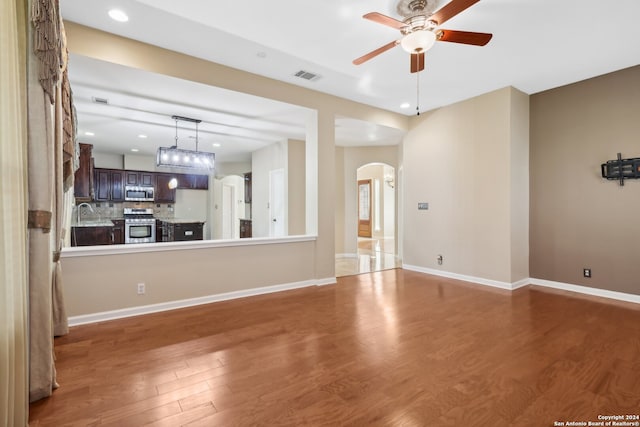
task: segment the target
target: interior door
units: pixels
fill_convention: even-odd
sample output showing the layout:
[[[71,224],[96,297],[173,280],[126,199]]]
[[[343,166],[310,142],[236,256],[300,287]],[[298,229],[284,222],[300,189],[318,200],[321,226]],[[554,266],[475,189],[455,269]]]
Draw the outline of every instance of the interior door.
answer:
[[[235,196],[235,188],[231,185],[223,184],[222,189],[222,239],[231,239],[236,238],[235,233],[235,206],[234,202]]]
[[[285,212],[284,193],[285,189],[284,176],[284,169],[278,169],[270,171],[269,176],[270,185],[269,198],[270,237],[278,237],[285,236],[287,231],[285,220]]]
[[[372,227],[371,214],[372,210],[371,195],[371,180],[358,180],[358,237],[372,237]]]

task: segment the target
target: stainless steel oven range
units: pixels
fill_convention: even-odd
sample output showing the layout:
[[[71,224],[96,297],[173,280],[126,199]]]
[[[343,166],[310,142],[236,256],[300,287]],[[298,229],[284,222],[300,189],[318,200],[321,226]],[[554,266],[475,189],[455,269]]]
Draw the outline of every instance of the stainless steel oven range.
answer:
[[[152,243],[156,241],[156,221],[153,215],[153,208],[124,208],[125,232],[125,244],[136,243]]]

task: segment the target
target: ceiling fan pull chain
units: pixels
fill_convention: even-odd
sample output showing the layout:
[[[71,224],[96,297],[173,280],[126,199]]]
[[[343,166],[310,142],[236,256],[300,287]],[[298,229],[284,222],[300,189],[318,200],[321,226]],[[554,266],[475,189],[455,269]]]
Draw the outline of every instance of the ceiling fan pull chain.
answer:
[[[178,144],[178,120],[176,117],[175,122],[175,148],[177,148]]]
[[[198,124],[200,123],[196,122],[196,133],[195,144],[196,150],[195,150],[197,153],[198,149]]]
[[[417,116],[421,115],[420,114],[419,106],[420,96],[420,89],[419,80],[420,72],[416,72],[417,84],[417,97],[416,106]]]

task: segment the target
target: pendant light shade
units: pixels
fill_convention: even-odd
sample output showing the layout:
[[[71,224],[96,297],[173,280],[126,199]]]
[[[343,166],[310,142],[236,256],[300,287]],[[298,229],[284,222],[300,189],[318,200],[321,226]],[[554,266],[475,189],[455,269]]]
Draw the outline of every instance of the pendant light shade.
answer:
[[[215,154],[206,152],[179,149],[175,147],[159,147],[157,153],[157,165],[167,167],[176,167],[194,169],[213,169],[214,166]]]
[[[214,153],[198,151],[198,125],[202,120],[173,115],[172,117],[176,123],[175,145],[168,147],[158,147],[157,154],[156,165],[162,167],[172,167],[194,169],[206,171],[210,171],[214,169],[215,155]],[[196,151],[192,150],[180,149],[177,147],[178,143],[178,121],[187,121],[195,123],[196,127]]]

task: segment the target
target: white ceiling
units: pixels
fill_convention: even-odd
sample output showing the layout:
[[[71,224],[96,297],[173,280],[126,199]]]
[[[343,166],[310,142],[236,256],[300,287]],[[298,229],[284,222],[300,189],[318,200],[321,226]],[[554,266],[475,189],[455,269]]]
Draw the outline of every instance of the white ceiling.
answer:
[[[365,13],[376,11],[401,19],[395,10],[396,0],[319,0],[314,2],[305,0],[214,0],[61,0],[62,16],[68,20],[261,75],[403,114],[416,114],[417,76],[409,73],[409,56],[398,46],[358,67],[351,60],[399,37],[399,31],[361,18]],[[486,47],[479,47],[440,42],[428,52],[425,71],[420,73],[420,111],[430,110],[510,85],[530,94],[639,64],[640,50],[639,0],[617,0],[610,2],[591,0],[483,0],[446,22],[443,28],[493,33],[494,37]],[[291,105],[267,102],[248,96],[160,76],[149,77],[139,70],[129,70],[112,65],[104,72],[96,71],[105,65],[85,58],[73,57],[70,70],[81,128],[104,125],[106,130],[114,127],[100,120],[99,110],[86,99],[102,94],[114,104],[128,107],[114,109],[122,127],[131,126],[130,133],[144,133],[133,129],[133,122],[163,122],[154,137],[173,138],[173,122],[161,116],[180,114],[205,120],[201,127],[204,144],[232,141],[235,146],[265,144],[283,137],[303,138],[305,109]],[[397,132],[341,117],[338,139],[344,145],[369,141],[373,144],[397,143],[401,137]],[[128,23],[118,23],[108,18],[107,11],[117,7],[130,15]],[[320,79],[311,82],[292,76],[301,69],[321,75]],[[227,98],[234,104],[233,111],[226,110]],[[270,116],[265,124],[258,117],[264,113]],[[408,109],[399,108],[403,102],[411,103]],[[211,103],[211,99],[224,99],[224,103]],[[440,0],[436,7],[446,4],[449,0]]]

